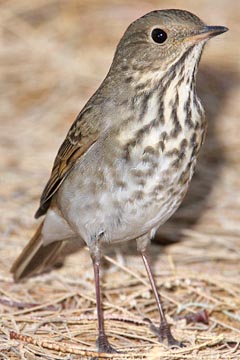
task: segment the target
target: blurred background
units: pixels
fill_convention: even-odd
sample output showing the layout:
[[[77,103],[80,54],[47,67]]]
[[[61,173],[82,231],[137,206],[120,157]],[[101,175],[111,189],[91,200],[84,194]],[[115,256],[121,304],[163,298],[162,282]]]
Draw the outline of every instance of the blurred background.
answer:
[[[90,96],[97,88],[105,76],[111,63],[116,45],[129,23],[145,13],[155,9],[178,8],[189,10],[197,15],[209,25],[221,25],[229,27],[230,31],[210,41],[205,51],[201,62],[198,79],[198,92],[204,104],[209,124],[207,137],[190,190],[182,206],[172,219],[159,230],[156,241],[162,244],[182,240],[181,242],[168,247],[167,252],[169,256],[173,256],[179,267],[192,263],[200,270],[204,261],[205,270],[217,268],[225,277],[228,272],[234,279],[239,273],[240,203],[240,61],[240,2],[233,0],[220,0],[216,1],[202,0],[195,1],[185,0],[171,1],[83,0],[0,0],[0,151],[1,155],[0,170],[0,207],[1,211],[0,224],[1,235],[0,250],[0,268],[2,281],[11,282],[9,267],[16,256],[31,236],[36,224],[33,215],[37,209],[40,195],[49,176],[54,158],[72,122]],[[67,266],[64,271],[70,271]]]

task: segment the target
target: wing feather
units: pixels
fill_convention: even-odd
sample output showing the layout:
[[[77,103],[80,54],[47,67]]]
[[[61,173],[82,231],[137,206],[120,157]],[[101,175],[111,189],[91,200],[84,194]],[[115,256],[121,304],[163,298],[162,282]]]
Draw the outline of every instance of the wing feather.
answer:
[[[89,122],[88,120],[91,113],[91,107],[90,107],[83,110],[76,119],[69,131],[66,138],[61,146],[55,159],[52,171],[50,178],[45,187],[42,194],[40,201],[40,205],[35,215],[35,219],[45,214],[48,209],[50,205],[51,199],[71,170],[76,161],[86,153],[86,152],[91,146],[98,138],[99,132],[96,125],[93,121]]]

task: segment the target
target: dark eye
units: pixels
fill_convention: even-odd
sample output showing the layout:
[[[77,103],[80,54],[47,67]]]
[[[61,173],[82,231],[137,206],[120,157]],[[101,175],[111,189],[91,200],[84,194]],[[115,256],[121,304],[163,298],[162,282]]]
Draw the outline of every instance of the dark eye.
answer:
[[[155,30],[154,28],[151,34],[151,36],[154,42],[159,43],[161,44],[165,42],[167,38],[167,33],[163,30],[159,28],[155,28]]]

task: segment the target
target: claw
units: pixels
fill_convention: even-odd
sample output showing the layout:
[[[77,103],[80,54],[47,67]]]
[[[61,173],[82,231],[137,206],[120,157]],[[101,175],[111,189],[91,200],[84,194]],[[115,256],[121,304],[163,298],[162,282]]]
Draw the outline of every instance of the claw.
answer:
[[[118,353],[118,351],[110,345],[107,338],[105,334],[100,334],[98,338],[96,344],[97,342],[98,351],[101,353]]]
[[[159,328],[155,326],[152,322],[148,320],[148,321],[150,324],[150,329],[154,334],[158,336],[159,342],[163,343],[166,338],[167,341],[169,346],[174,348],[177,347],[185,347],[185,345],[184,343],[179,341],[174,338],[171,332],[170,325],[166,322],[160,324]]]

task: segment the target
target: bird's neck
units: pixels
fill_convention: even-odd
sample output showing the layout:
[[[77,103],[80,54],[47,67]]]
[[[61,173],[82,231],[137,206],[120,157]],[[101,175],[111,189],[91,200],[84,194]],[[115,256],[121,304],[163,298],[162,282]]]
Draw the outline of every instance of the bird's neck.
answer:
[[[197,55],[193,52],[189,52],[188,57],[184,58],[181,62],[174,64],[166,73],[159,72],[148,74],[146,73],[139,77],[139,81],[135,81],[134,96],[129,98],[129,115],[125,121],[121,124],[118,135],[118,140],[122,145],[130,143],[135,138],[141,138],[142,134],[149,134],[145,139],[144,146],[149,146],[159,143],[159,138],[161,134],[166,134],[167,138],[176,139],[172,142],[179,142],[181,138],[188,136],[196,130],[204,127],[204,112],[195,90],[198,61],[195,60]]]
[[[200,101],[197,96],[196,91],[196,76],[199,62],[202,50],[202,44],[201,47],[196,47],[191,48],[177,61],[166,71],[154,71],[144,74],[137,79],[134,92],[135,94],[135,104],[139,103],[139,120],[146,123],[152,120],[157,117],[162,125],[172,121],[175,122],[175,130],[189,126],[195,127],[196,123],[200,121],[204,114]]]

